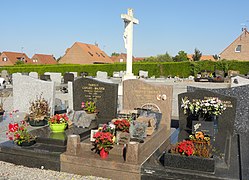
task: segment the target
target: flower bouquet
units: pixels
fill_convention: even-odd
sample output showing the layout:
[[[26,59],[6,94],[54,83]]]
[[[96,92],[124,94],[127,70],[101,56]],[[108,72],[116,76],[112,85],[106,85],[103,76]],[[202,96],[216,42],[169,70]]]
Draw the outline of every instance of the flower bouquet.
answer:
[[[55,115],[48,120],[49,126],[53,133],[54,132],[64,132],[64,131],[66,128],[68,124],[69,119],[67,115],[65,114],[57,114]]]
[[[28,145],[32,145],[36,142],[35,141],[36,138],[31,135],[27,130],[28,125],[25,121],[21,121],[21,124],[15,123],[10,123],[8,126],[8,132],[7,130],[6,134],[9,139],[10,140],[14,141],[17,145],[22,146]]]
[[[96,139],[95,140],[93,143],[94,148],[92,148],[93,151],[94,149],[96,153],[101,154],[99,155],[103,158],[106,158],[108,156],[109,152],[112,148],[114,143],[113,139],[114,135],[109,132],[98,132],[92,137]]]
[[[30,113],[29,118],[29,124],[32,126],[42,126],[47,124],[47,119],[49,116],[50,109],[49,104],[49,102],[43,98],[42,97],[42,93],[40,96],[36,98],[37,99],[30,103],[30,107],[29,109]]]
[[[87,102],[82,102],[81,108],[82,106],[83,110],[90,114],[95,113],[97,113],[96,106],[95,102],[89,101],[85,101]]]
[[[120,131],[129,133],[130,124],[129,120],[125,119],[118,119],[114,121],[114,125],[116,126],[116,131]]]
[[[189,169],[197,171],[212,172],[214,172],[215,168],[215,162],[214,158],[210,158],[212,157],[212,148],[210,144],[210,138],[207,136],[202,132],[196,132],[195,134],[190,136],[189,138],[178,143],[172,146],[168,153],[166,152],[164,155],[164,166],[183,169]]]

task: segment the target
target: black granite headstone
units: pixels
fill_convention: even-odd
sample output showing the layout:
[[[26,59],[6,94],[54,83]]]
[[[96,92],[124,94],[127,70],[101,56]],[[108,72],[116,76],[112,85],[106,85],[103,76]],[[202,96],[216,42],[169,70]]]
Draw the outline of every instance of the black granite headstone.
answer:
[[[196,90],[195,92],[191,92],[183,93],[178,95],[179,117],[179,125],[180,129],[179,136],[179,141],[180,141],[186,138],[192,131],[192,120],[194,119],[184,114],[183,110],[181,107],[181,102],[183,98],[187,97],[191,101],[194,99],[199,99],[201,100],[214,97],[219,99],[226,105],[226,109],[222,114],[222,115],[217,116],[218,128],[216,133],[212,139],[213,141],[214,139],[213,146],[216,150],[215,155],[223,157],[221,161],[227,166],[229,166],[229,162],[230,155],[229,157],[230,149],[231,137],[233,134],[234,130],[234,126],[233,126],[235,119],[237,101],[236,98],[208,91],[204,90]],[[201,119],[196,119],[199,120]]]
[[[67,84],[69,80],[70,81],[73,82],[74,80],[74,74],[72,73],[65,73],[64,76],[64,83]]]
[[[236,117],[234,125],[234,129],[237,134],[238,132],[238,139],[237,137],[239,147],[238,147],[237,151],[239,151],[239,155],[241,167],[241,179],[249,179],[248,167],[249,165],[249,159],[248,152],[249,148],[248,144],[249,134],[249,85],[245,85],[243,86],[239,86],[231,88],[221,89],[206,89],[213,92],[216,92],[222,94],[236,97],[237,99]],[[190,87],[186,87],[189,92],[197,91],[195,90],[199,90],[202,88]]]
[[[92,79],[84,78],[78,78],[80,79],[76,79],[73,83],[73,107],[75,111],[83,110],[81,106],[82,102],[91,101],[95,101],[98,112],[99,112],[97,117],[98,117],[97,121],[100,123],[105,123],[116,117],[117,113],[118,93],[118,84],[108,83],[103,82]]]
[[[50,76],[51,75],[40,75],[40,79],[46,81],[51,81]]]

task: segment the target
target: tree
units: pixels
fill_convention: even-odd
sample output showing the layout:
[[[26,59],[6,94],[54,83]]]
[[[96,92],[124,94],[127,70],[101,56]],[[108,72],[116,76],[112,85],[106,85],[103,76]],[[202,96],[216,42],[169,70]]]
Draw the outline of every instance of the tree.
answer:
[[[173,59],[173,61],[178,62],[184,61],[188,61],[190,59],[187,57],[187,53],[183,52],[185,51],[180,51],[179,50],[178,55],[176,55]]]
[[[144,61],[151,62],[169,62],[173,61],[172,57],[169,55],[170,54],[166,52],[165,54],[154,56],[149,57],[144,59]]]
[[[196,48],[195,47],[194,53],[192,57],[193,61],[200,61],[201,57],[202,57],[202,53]]]
[[[113,56],[119,56],[121,54],[114,52],[110,55]]]
[[[15,65],[19,65],[24,64],[24,61],[18,60],[17,60],[15,64]]]
[[[163,55],[158,55],[157,57],[157,61],[160,62],[169,62],[173,61],[172,57],[170,56],[168,52],[167,52]]]

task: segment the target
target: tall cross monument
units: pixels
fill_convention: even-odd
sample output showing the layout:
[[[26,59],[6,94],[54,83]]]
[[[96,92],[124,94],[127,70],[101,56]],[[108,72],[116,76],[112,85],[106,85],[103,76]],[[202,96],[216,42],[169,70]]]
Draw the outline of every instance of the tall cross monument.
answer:
[[[123,36],[124,41],[126,50],[127,50],[126,65],[126,73],[123,78],[124,80],[129,79],[133,79],[137,78],[133,75],[132,70],[132,60],[133,54],[132,56],[133,46],[133,24],[139,24],[139,23],[138,19],[134,18],[133,15],[133,9],[129,8],[127,14],[121,14],[121,17],[124,21],[125,26],[125,30]]]

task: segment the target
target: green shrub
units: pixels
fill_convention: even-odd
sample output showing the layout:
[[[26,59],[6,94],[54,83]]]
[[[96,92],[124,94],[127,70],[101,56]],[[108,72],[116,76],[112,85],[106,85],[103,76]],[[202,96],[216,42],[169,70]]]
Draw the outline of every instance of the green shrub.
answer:
[[[229,70],[235,70],[240,71],[241,74],[247,74],[249,71],[249,61],[229,61],[223,60],[216,62],[207,60],[205,61],[191,62],[187,61],[181,62],[136,62],[133,63],[133,71],[134,75],[138,75],[140,69],[141,70],[148,71],[150,77],[154,75],[155,77],[166,76],[164,77],[171,76],[187,77],[190,75],[195,75],[202,70],[216,71],[216,69],[225,71],[226,72]],[[63,74],[67,72],[78,72],[78,76],[82,72],[87,72],[91,76],[96,76],[97,71],[105,71],[109,74],[107,75],[111,77],[114,71],[126,71],[126,63],[115,63],[113,64],[93,64],[89,65],[69,64],[44,65],[28,65],[26,64],[22,65],[8,66],[0,67],[0,71],[7,70],[10,74],[18,72],[38,72],[40,75],[46,72],[60,72]]]

